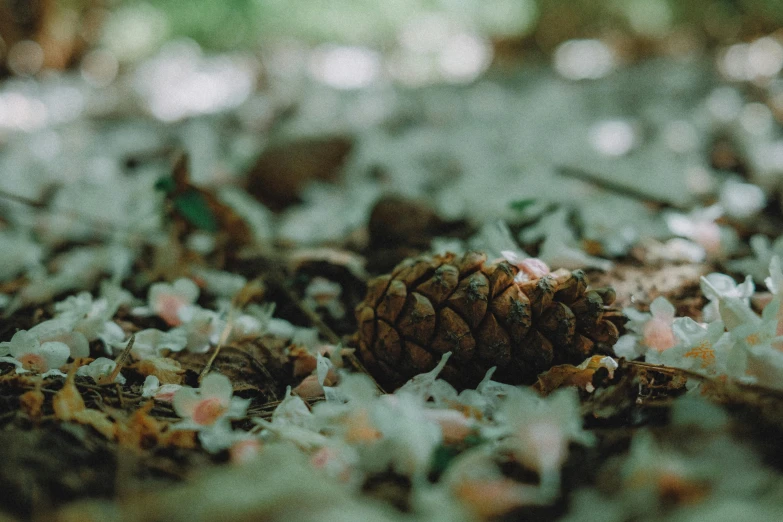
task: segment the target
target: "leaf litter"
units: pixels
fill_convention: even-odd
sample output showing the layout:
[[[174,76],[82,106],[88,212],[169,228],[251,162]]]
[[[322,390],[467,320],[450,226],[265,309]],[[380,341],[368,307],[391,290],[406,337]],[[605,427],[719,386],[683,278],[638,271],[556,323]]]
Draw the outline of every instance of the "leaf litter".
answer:
[[[766,204],[778,187],[777,131],[759,135],[738,115],[725,115],[745,93],[689,70],[648,64],[617,71],[615,77],[580,84],[542,72],[532,79],[486,77],[461,87],[369,92],[387,112],[352,115],[353,93],[334,90],[333,127],[328,134],[314,100],[326,87],[305,81],[298,111],[262,132],[236,108],[162,125],[148,117],[137,126],[106,122],[109,134],[93,133],[83,140],[120,158],[117,133],[124,133],[135,167],[92,174],[58,187],[58,173],[101,159],[77,144],[63,163],[47,162],[44,175],[33,178],[21,144],[9,139],[2,154],[11,175],[0,183],[4,196],[0,236],[0,307],[0,469],[2,517],[54,520],[487,520],[619,520],[778,519],[783,511],[780,442],[783,429],[783,330],[780,311],[781,241],[769,234],[780,222]],[[475,387],[456,388],[440,374],[455,354],[449,352],[397,389],[382,389],[356,352],[356,309],[370,280],[412,256],[477,250],[520,267],[586,269],[593,289],[611,285],[627,319],[612,353],[593,355],[580,364],[554,365],[526,387],[495,381],[492,367]],[[644,99],[630,124],[586,109],[611,80],[642,92],[647,84],[711,85],[682,89],[689,110],[672,100]],[[705,152],[674,137],[688,130],[710,136],[720,128],[749,155],[749,172],[732,171],[734,148]],[[244,159],[216,129],[248,138],[255,160]],[[182,143],[190,156],[144,145],[147,134]],[[286,111],[286,101],[272,90],[253,94],[275,111]],[[50,130],[68,137],[94,116],[82,115]],[[607,149],[609,138],[632,133],[629,150]],[[555,148],[541,130],[569,122]],[[648,142],[633,129],[644,123],[662,134]],[[206,153],[192,144],[200,132],[213,137]],[[647,170],[637,187],[624,186],[623,176]]]

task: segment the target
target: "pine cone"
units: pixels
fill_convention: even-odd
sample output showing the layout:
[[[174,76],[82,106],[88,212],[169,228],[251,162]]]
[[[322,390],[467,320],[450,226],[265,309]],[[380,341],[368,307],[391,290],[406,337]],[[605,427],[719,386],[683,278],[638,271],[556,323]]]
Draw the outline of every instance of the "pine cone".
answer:
[[[389,389],[393,389],[415,375],[433,369],[445,352],[454,352],[440,376],[459,388],[476,386],[491,366],[498,366],[493,379],[512,384],[528,384],[533,382],[539,373],[557,364],[579,363],[594,353],[610,353],[620,333],[613,321],[621,316],[605,312],[616,296],[611,288],[589,290],[584,271],[558,270],[541,278],[519,283],[513,281],[519,270],[504,260],[486,265],[487,255],[471,251],[462,256],[450,254],[404,260],[390,274],[371,279],[365,300],[357,306],[359,356],[378,381]]]

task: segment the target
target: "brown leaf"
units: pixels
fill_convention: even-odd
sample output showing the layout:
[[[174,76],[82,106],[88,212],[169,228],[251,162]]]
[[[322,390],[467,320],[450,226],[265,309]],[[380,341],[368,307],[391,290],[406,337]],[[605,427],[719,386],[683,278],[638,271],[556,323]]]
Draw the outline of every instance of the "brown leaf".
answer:
[[[76,413],[82,411],[86,408],[84,401],[80,393],[74,384],[74,372],[70,373],[61,390],[56,393],[53,398],[53,407],[55,415],[59,420],[68,421],[73,420]]]
[[[169,358],[161,357],[151,357],[142,360],[131,366],[137,370],[141,375],[145,376],[153,375],[157,377],[161,384],[182,384],[185,372],[178,361]]]
[[[592,379],[595,372],[602,367],[610,368],[610,375],[616,366],[606,364],[606,357],[601,355],[594,355],[578,366],[568,364],[555,366],[543,373],[539,375],[538,380],[532,387],[544,395],[547,395],[556,389],[568,386],[577,386],[588,391],[593,391]]]
[[[149,413],[154,405],[154,401],[149,401],[137,410],[125,421],[117,424],[116,434],[118,443],[126,447],[141,449],[157,446],[174,446],[187,449],[191,449],[197,447],[195,432],[184,430],[168,430],[169,423],[155,419]]]
[[[19,399],[20,401],[20,406],[23,412],[33,419],[39,419],[42,413],[42,407],[45,399],[44,394],[38,389],[31,390],[21,395]]]
[[[250,172],[247,187],[247,191],[272,210],[281,210],[299,201],[300,194],[305,185],[313,180],[334,181],[340,169],[353,147],[352,138],[341,136],[319,138],[305,138],[272,146],[266,149]]]
[[[104,412],[94,409],[86,409],[74,412],[71,420],[78,422],[78,423],[88,425],[92,427],[102,435],[108,439],[111,440],[115,438],[117,431],[117,427],[115,423],[109,419],[109,415]]]

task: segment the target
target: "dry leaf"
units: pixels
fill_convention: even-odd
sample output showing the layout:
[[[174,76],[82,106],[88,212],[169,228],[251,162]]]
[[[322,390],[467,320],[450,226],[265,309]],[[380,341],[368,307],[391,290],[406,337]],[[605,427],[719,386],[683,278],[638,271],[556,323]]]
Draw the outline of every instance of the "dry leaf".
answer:
[[[182,384],[185,371],[178,361],[169,358],[161,357],[151,357],[135,363],[132,367],[136,369],[141,375],[145,376],[153,375],[158,378],[161,384]]]
[[[263,280],[257,278],[247,282],[244,286],[236,295],[233,299],[233,306],[242,309],[249,303],[253,301],[261,301],[267,292],[267,287]]]
[[[37,419],[40,418],[42,411],[42,407],[45,399],[44,394],[38,389],[31,390],[21,395],[19,399],[20,401],[20,406],[23,412],[33,419]]]
[[[161,434],[160,443],[165,446],[174,446],[185,449],[193,449],[199,447],[199,443],[197,441],[197,432],[190,430],[174,430],[172,431],[167,431]]]
[[[55,415],[59,420],[68,421],[73,420],[76,413],[86,408],[83,398],[73,382],[74,375],[73,370],[67,378],[61,390],[56,393],[53,398],[53,407]]]
[[[590,392],[594,389],[592,383],[593,375],[599,368],[603,367],[608,369],[611,377],[618,364],[611,357],[607,357],[600,355],[595,355],[586,360],[578,366],[568,364],[555,366],[543,373],[539,375],[538,380],[533,387],[543,395],[547,395],[556,389],[567,386],[577,386]]]
[[[73,415],[72,420],[82,424],[91,426],[102,435],[108,439],[114,439],[117,433],[117,427],[115,423],[111,421],[106,413],[95,409],[85,409],[83,410],[74,412]]]
[[[328,136],[324,137],[307,137],[269,146],[263,153],[248,175],[247,191],[272,210],[280,210],[301,201],[300,195],[304,187],[313,180],[319,180],[329,182],[335,181],[338,177],[340,169],[353,147],[353,139],[346,136]]]
[[[159,421],[148,414],[155,403],[150,401],[137,410],[124,422],[117,425],[117,439],[120,444],[126,447],[142,449],[157,446],[176,446],[184,448],[193,448],[197,446],[194,432],[167,431],[168,423]]]
[[[138,448],[153,446],[157,443],[160,430],[160,422],[148,415],[149,411],[153,405],[153,401],[149,401],[143,406],[132,414],[131,417],[121,424],[118,423],[117,436],[118,443],[124,446]]]

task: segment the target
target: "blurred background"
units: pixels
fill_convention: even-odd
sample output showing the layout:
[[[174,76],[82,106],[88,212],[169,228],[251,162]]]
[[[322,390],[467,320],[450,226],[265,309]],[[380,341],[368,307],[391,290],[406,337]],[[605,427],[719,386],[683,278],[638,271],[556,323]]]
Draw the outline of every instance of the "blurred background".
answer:
[[[411,83],[470,80],[492,65],[546,60],[564,49],[560,46],[570,40],[595,39],[606,45],[620,64],[656,56],[688,56],[775,33],[783,19],[783,9],[779,0],[620,0],[593,2],[586,0],[402,0],[382,5],[366,0],[303,0],[294,4],[280,0],[227,0],[223,2],[179,2],[175,0],[128,1],[114,0],[3,0],[0,4],[1,51],[6,74],[31,75],[47,69],[96,68],[95,62],[115,62],[123,67],[152,55],[171,39],[188,38],[207,52],[247,50],[260,58],[282,48],[319,48],[322,55],[334,46],[344,46],[370,64],[372,53],[379,53],[375,67],[392,78]],[[91,51],[106,53],[96,57]]]
[[[254,209],[256,238],[298,244],[343,243],[366,224],[374,204],[386,193],[426,200],[440,220],[466,222],[476,230],[494,220],[531,222],[549,216],[540,227],[517,237],[524,247],[555,233],[590,253],[608,257],[623,256],[641,242],[680,236],[700,244],[701,251],[680,252],[687,259],[752,255],[747,239],[757,232],[774,241],[783,175],[783,141],[779,126],[783,113],[783,6],[779,0],[403,0],[379,3],[366,0],[228,0],[222,1],[0,0],[0,190],[66,212],[79,207],[81,219],[67,225],[4,200],[1,224],[50,243],[91,237],[83,218],[142,231],[157,229],[154,182],[169,171],[172,150],[183,149],[191,156],[191,182],[212,188],[241,184],[263,207]],[[725,239],[720,249],[700,236],[701,225],[717,222]],[[438,248],[460,249],[446,240]]]

